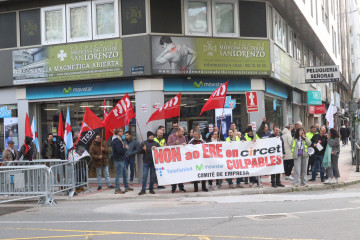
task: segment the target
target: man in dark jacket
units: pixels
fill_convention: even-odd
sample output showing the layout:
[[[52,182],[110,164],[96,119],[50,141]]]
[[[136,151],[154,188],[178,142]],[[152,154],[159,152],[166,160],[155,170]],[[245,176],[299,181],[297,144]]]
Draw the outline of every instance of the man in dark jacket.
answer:
[[[264,116],[263,121],[259,128],[257,132],[257,134],[261,140],[262,139],[269,138],[271,135],[270,131],[268,131],[268,125],[266,123],[267,118],[265,117]]]
[[[127,131],[125,134],[125,140],[124,142],[126,146],[128,146],[127,150],[125,154],[126,158],[126,169],[127,171],[130,165],[130,183],[132,183],[134,178],[135,168],[135,157],[138,151],[139,147],[139,146],[138,142],[132,139],[132,135],[130,131]]]
[[[327,137],[325,125],[320,128],[320,133],[313,136],[311,140],[312,144],[312,146],[315,150],[315,161],[314,165],[312,169],[312,178],[308,181],[314,181],[316,180],[317,170],[320,169],[320,173],[321,181],[323,182],[325,181],[324,176],[324,169],[322,165],[322,163],[327,145]],[[320,145],[322,146],[317,146]],[[320,148],[321,150],[318,149]]]
[[[31,161],[34,159],[36,159],[36,153],[37,151],[35,145],[32,141],[33,139],[30,137],[26,136],[25,138],[25,142],[21,147],[18,153],[19,153],[16,159],[16,160],[20,160],[23,155],[23,160],[26,160]]]
[[[279,187],[285,187],[281,182],[280,178],[280,174],[272,174],[271,177],[271,181],[272,187],[276,188]],[[280,131],[279,127],[275,127],[273,133],[274,134],[271,134],[270,138],[274,138],[275,137],[280,138],[282,146],[283,158],[285,158],[285,154],[284,143],[282,137],[280,135]]]
[[[344,124],[340,129],[341,141],[342,139],[343,146],[345,146],[347,141],[348,134],[347,133],[347,129]]]
[[[57,154],[57,149],[56,145],[53,140],[54,138],[53,134],[51,133],[49,133],[47,137],[47,141],[43,144],[41,154],[43,159],[55,159]]]
[[[152,153],[152,149],[155,149],[156,147],[160,147],[159,143],[157,143],[154,139],[154,135],[155,134],[150,131],[148,132],[147,133],[147,140],[143,143],[139,149],[139,153],[144,155],[143,156],[143,168],[142,185],[142,189],[139,193],[139,195],[143,195],[146,194],[146,188],[148,173],[150,171],[149,193],[154,194],[155,194],[154,189],[155,171],[155,167],[153,161]]]
[[[115,194],[124,194],[124,193],[129,191],[133,191],[133,189],[129,187],[128,180],[128,176],[127,171],[125,165],[125,159],[126,161],[125,153],[128,147],[128,146],[124,145],[123,140],[122,142],[122,137],[124,133],[124,131],[121,127],[121,129],[117,129],[115,130],[115,134],[112,139],[112,143],[113,159],[116,167],[115,188]],[[123,181],[125,189],[123,192],[120,187],[120,183],[119,179],[121,174],[123,175]]]
[[[192,144],[194,145],[206,143],[201,139],[201,132],[199,130],[195,130],[194,133],[194,138],[190,140],[188,144]],[[206,187],[206,182],[207,181],[203,180],[201,182],[202,187],[202,191],[207,192],[208,192],[208,189]],[[198,192],[198,181],[194,181],[194,192]]]
[[[90,148],[89,152],[92,159],[95,163],[97,178],[98,185],[98,189],[96,190],[101,190],[102,188],[102,174],[103,172],[105,178],[106,184],[108,188],[114,188],[111,184],[109,174],[109,162],[108,157],[109,149],[106,143],[102,141],[100,135],[97,135],[94,141],[90,147]]]

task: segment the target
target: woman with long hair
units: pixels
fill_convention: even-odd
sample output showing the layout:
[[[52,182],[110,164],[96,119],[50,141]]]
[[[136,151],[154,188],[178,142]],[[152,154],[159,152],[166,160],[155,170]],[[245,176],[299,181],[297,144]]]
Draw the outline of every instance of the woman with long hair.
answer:
[[[291,148],[293,159],[294,157],[294,175],[293,186],[298,187],[300,182],[300,177],[301,179],[301,185],[306,186],[307,186],[307,168],[309,156],[308,151],[308,147],[311,146],[311,140],[306,137],[305,132],[303,128],[298,128],[295,133]]]
[[[340,176],[338,165],[338,162],[340,150],[340,136],[337,130],[333,128],[331,130],[330,128],[330,133],[328,136],[328,142],[327,140],[328,145],[332,148],[331,153],[331,166],[325,169],[327,173],[328,179],[323,183],[328,184],[336,184],[338,183],[338,179]]]

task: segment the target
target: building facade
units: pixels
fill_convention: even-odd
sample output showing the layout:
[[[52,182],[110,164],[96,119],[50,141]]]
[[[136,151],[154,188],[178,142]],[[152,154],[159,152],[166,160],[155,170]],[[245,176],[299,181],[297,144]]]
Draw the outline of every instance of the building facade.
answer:
[[[310,111],[308,103],[308,91],[321,91],[320,102],[328,106],[331,100],[338,108],[338,116],[344,113],[346,94],[350,87],[342,50],[347,44],[341,33],[342,12],[346,10],[347,5],[342,0],[291,0],[287,1],[275,0],[264,1],[218,0],[95,0],[91,1],[7,1],[0,3],[0,30],[8,34],[0,36],[0,76],[1,106],[7,115],[0,122],[0,148],[4,147],[10,134],[20,142],[24,139],[24,124],[26,113],[36,118],[40,140],[44,140],[49,132],[57,133],[58,115],[70,108],[73,132],[79,131],[85,107],[90,107],[101,119],[104,106],[109,112],[125,93],[129,93],[142,131],[137,128],[135,120],[131,122],[128,128],[138,140],[149,130],[153,131],[160,125],[165,125],[168,131],[174,119],[145,123],[156,109],[178,93],[182,93],[180,124],[188,131],[198,122],[204,131],[221,122],[222,111],[209,111],[199,116],[202,107],[212,92],[224,82],[229,81],[228,97],[224,112],[225,122],[235,122],[242,131],[249,123],[255,122],[259,125],[263,116],[267,116],[271,128],[301,121],[306,126],[324,122],[324,116]],[[339,83],[316,84],[305,84],[305,66],[337,65],[340,69],[341,79]],[[257,91],[259,112],[247,114],[245,91]]]

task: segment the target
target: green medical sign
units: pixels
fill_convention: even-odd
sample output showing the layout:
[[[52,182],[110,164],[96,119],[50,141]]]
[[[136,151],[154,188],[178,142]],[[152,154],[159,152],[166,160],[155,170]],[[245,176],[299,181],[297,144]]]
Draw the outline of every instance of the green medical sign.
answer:
[[[322,105],[321,92],[319,91],[308,91],[308,105]]]
[[[96,41],[72,44],[51,46],[13,51],[13,76],[14,84],[25,84],[41,82],[55,82],[77,80],[103,78],[118,77],[123,75],[122,39],[114,39],[112,40]]]
[[[271,68],[270,61],[270,48],[268,40],[235,39],[207,38],[197,38],[158,36],[152,36],[152,59],[153,73],[158,74],[204,74],[227,75],[270,75]]]

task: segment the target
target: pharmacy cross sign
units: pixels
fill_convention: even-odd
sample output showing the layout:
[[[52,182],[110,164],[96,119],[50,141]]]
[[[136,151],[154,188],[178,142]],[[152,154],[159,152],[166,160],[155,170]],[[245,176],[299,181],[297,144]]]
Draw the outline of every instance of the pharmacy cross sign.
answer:
[[[60,50],[60,54],[59,52],[57,58],[60,58],[60,61],[64,61],[67,56],[67,54],[64,50]]]
[[[246,98],[247,110],[248,114],[250,112],[258,112],[258,108],[257,93],[255,92],[246,92]]]

